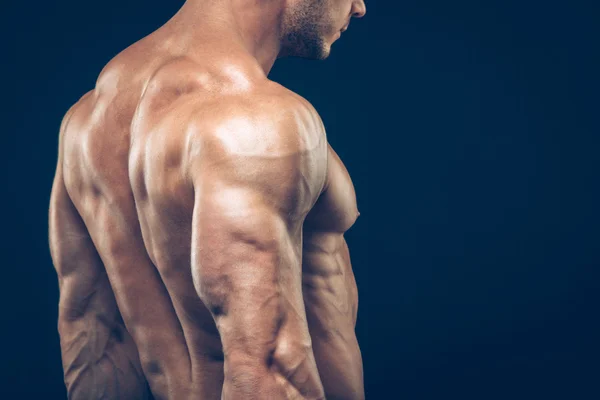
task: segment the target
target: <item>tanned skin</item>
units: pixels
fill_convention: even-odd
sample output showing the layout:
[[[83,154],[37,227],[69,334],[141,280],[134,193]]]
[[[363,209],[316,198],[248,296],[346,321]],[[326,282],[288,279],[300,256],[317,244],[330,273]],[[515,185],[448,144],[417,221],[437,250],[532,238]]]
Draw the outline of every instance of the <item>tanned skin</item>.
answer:
[[[351,19],[366,14],[363,0],[188,0],[179,12],[161,28],[117,55],[101,72],[95,89],[83,96],[66,114],[60,129],[59,154],[50,207],[50,247],[60,286],[59,327],[65,381],[70,399],[283,399],[364,399],[361,355],[354,331],[357,313],[357,288],[344,235],[359,215],[354,189],[346,168],[328,143],[322,120],[308,101],[266,78],[277,57],[294,56],[324,59]]]

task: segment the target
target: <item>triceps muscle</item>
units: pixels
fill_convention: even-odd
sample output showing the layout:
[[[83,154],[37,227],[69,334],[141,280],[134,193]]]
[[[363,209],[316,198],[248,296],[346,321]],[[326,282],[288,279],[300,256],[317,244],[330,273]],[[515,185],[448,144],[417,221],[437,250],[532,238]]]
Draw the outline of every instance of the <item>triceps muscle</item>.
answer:
[[[223,399],[297,399],[319,399],[324,395],[315,362],[302,299],[299,245],[299,239],[291,235],[285,222],[268,207],[252,199],[253,194],[235,189],[236,194],[222,187],[217,197],[228,196],[226,201],[198,199],[194,219],[194,238],[195,246],[192,258],[194,280],[200,297],[211,310],[221,336],[225,358],[225,381],[223,392]]]

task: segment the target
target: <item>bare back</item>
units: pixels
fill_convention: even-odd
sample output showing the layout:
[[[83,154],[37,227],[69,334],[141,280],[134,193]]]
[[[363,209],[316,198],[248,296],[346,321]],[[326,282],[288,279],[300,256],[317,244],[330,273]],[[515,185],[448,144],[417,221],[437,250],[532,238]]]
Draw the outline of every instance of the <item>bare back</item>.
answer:
[[[199,283],[190,266],[194,251],[194,209],[197,201],[190,170],[194,158],[209,150],[200,147],[203,132],[216,132],[224,119],[235,125],[233,118],[241,110],[258,108],[278,119],[278,108],[294,111],[296,118],[306,120],[310,131],[297,140],[316,149],[324,143],[323,152],[314,151],[315,162],[322,161],[324,182],[313,182],[319,189],[304,222],[299,247],[302,259],[302,295],[316,363],[327,399],[363,398],[362,363],[354,331],[357,306],[357,292],[344,233],[358,217],[354,190],[346,169],[328,144],[318,115],[305,100],[268,80],[224,64],[215,66],[180,57],[141,41],[118,56],[102,72],[95,90],[84,96],[68,113],[61,128],[60,155],[53,191],[50,215],[52,255],[61,282],[60,331],[67,388],[85,398],[87,375],[116,377],[117,384],[106,378],[104,386],[126,398],[146,398],[146,380],[156,399],[221,399],[224,376],[223,330],[215,324],[215,310],[199,296]],[[242,139],[253,146],[269,147],[269,141],[255,135]]]

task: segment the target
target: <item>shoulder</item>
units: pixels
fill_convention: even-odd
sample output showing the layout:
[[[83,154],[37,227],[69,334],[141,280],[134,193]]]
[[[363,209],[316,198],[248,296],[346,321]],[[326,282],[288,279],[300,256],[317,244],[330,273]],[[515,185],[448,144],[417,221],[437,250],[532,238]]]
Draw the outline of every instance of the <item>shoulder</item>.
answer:
[[[203,185],[210,179],[222,186],[250,187],[273,198],[304,200],[301,209],[310,208],[324,187],[327,168],[327,140],[320,119],[312,107],[290,92],[276,87],[272,87],[258,91],[227,96],[212,104],[205,104],[194,112],[187,130],[187,153],[189,178],[194,186]]]
[[[63,116],[61,122],[59,131],[61,135],[64,135],[72,119],[74,114],[82,108],[94,95],[95,90],[90,90],[82,96],[73,104],[69,107],[67,111]]]
[[[203,103],[191,112],[188,128],[188,143],[196,146],[192,154],[200,154],[207,145],[213,150],[218,150],[232,155],[259,156],[274,156],[300,152],[319,152],[326,149],[327,138],[321,121],[315,110],[308,102],[292,92],[278,85],[269,84],[258,89],[236,94],[223,96],[217,99]]]

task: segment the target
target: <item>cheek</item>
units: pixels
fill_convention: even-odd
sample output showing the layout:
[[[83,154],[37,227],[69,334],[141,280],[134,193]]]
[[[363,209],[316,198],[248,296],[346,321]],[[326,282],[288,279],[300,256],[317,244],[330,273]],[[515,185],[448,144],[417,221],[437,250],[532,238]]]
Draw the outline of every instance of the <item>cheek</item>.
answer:
[[[333,9],[334,9],[338,19],[343,19],[347,17],[349,15],[353,0],[333,0]]]
[[[330,20],[335,22],[339,26],[338,29],[345,25],[349,18],[352,5],[352,0],[331,0],[329,10]]]
[[[327,5],[324,11],[324,19],[326,19],[328,24],[333,25],[338,29],[342,27],[345,23],[347,14],[348,14],[347,3],[346,1],[330,0],[332,1],[326,1]]]

